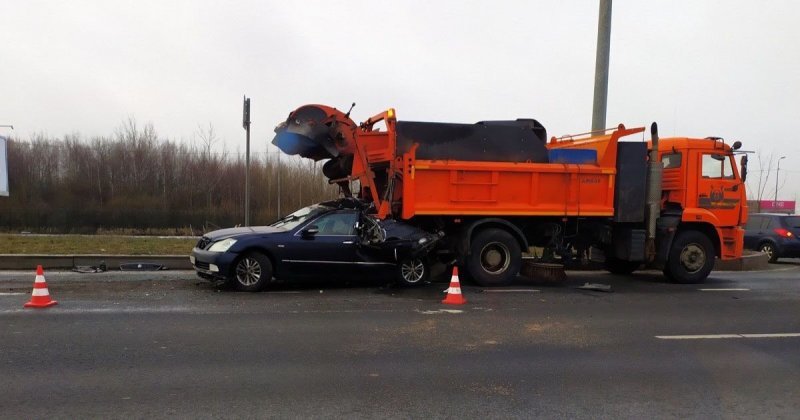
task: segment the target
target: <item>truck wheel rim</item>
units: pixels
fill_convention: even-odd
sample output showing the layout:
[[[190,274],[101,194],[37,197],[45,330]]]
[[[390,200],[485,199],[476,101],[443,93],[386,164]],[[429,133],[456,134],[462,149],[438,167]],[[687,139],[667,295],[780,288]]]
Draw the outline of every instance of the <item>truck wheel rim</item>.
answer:
[[[421,281],[424,275],[425,269],[424,265],[420,259],[413,259],[403,263],[401,266],[401,274],[405,282],[411,284]]]
[[[481,251],[480,258],[481,267],[487,272],[491,274],[500,274],[508,269],[510,262],[510,253],[507,247],[503,244],[499,242],[493,242],[484,246]]]
[[[689,273],[695,273],[701,270],[706,261],[706,256],[702,247],[695,243],[690,243],[683,248],[680,255],[680,262]]]
[[[245,257],[237,264],[236,271],[237,281],[244,286],[251,286],[255,284],[260,280],[261,272],[260,264],[253,258]]]

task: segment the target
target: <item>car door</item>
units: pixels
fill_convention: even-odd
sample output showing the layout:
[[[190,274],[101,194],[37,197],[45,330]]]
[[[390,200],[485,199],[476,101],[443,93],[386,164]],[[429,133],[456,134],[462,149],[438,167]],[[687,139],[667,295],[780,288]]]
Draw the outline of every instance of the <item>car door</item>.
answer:
[[[304,277],[341,276],[352,273],[356,264],[356,253],[358,242],[355,231],[355,226],[358,216],[358,211],[350,209],[344,209],[327,213],[307,223],[296,231],[291,240],[284,244],[282,262],[291,276]]]

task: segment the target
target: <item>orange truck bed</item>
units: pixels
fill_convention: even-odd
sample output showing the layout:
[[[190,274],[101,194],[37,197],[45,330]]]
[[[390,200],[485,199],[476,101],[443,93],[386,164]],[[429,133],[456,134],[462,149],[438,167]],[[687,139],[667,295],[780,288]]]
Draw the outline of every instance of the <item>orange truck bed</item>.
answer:
[[[412,153],[407,153],[403,160],[402,205],[401,218],[406,219],[420,215],[507,216],[614,216],[614,190],[616,170],[616,144],[620,137],[639,132],[644,129],[626,129],[622,126],[611,134],[584,140],[552,139],[547,148],[576,148],[593,149],[597,151],[597,163],[591,164],[481,162],[449,160],[415,160]]]

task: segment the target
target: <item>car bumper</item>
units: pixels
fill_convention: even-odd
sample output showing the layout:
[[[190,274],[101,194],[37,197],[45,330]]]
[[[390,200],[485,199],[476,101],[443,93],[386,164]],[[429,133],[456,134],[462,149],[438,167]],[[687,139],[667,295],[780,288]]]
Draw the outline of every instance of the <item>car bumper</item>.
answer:
[[[784,240],[777,244],[777,253],[779,257],[788,258],[796,258],[800,257],[800,239],[794,238]]]
[[[195,270],[201,278],[210,279],[225,279],[229,276],[233,264],[238,254],[227,252],[222,253],[218,252],[212,252],[195,248],[190,256],[190,260]]]

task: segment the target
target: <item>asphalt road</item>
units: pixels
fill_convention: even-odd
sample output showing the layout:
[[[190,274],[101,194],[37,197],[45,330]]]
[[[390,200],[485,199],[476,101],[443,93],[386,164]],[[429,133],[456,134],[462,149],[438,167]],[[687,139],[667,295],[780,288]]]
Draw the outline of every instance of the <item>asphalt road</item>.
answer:
[[[786,263],[769,272],[715,272],[705,285],[672,285],[655,273],[639,273],[628,278],[596,273],[571,273],[567,284],[559,286],[525,283],[491,292],[475,287],[464,287],[468,305],[441,306],[443,283],[409,290],[385,287],[380,280],[355,282],[344,288],[325,282],[286,287],[259,294],[221,292],[182,271],[141,274],[112,273],[88,275],[46,273],[50,292],[60,305],[44,310],[21,309],[32,287],[33,273],[0,273],[0,417],[5,418],[376,418],[796,418],[800,412],[800,335],[800,313],[800,263]],[[613,294],[576,289],[587,281],[612,285]]]

